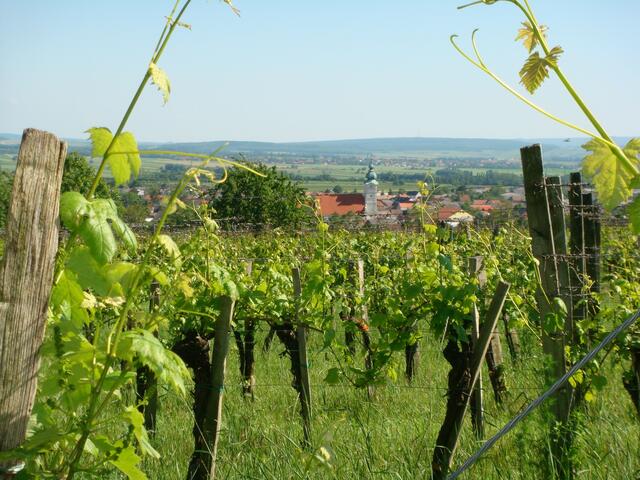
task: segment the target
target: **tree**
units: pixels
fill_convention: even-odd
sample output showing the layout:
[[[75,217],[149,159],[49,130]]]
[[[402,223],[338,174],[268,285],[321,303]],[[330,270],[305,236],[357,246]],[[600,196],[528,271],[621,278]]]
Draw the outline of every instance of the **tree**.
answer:
[[[258,231],[270,228],[299,228],[305,220],[309,218],[311,211],[301,205],[308,199],[301,185],[293,181],[283,173],[277,171],[275,167],[268,167],[261,163],[256,164],[245,163],[251,168],[266,176],[262,177],[243,169],[233,169],[229,170],[227,179],[224,183],[217,185],[208,194],[208,203],[214,209],[216,218],[222,219],[221,226],[243,224],[253,231]]]
[[[13,181],[13,175],[6,172],[0,172],[0,228],[4,228],[7,219],[9,204],[11,193]]]
[[[96,173],[84,156],[76,152],[71,152],[66,156],[61,189],[62,193],[69,191],[77,191],[86,196],[91,186]],[[95,196],[99,198],[113,198],[118,195],[101,179],[96,192]]]
[[[333,193],[339,194],[343,192],[343,189],[341,185],[337,184],[332,189]]]

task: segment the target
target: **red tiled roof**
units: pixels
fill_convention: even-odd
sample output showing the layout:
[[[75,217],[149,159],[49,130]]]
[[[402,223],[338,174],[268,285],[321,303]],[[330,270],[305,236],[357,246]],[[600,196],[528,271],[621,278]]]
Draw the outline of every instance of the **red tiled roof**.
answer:
[[[471,207],[471,209],[480,211],[484,212],[488,212],[494,209],[495,208],[491,205],[479,205],[473,204]]]
[[[406,210],[412,209],[415,205],[415,203],[413,202],[398,202],[399,209]]]
[[[362,214],[364,211],[365,202],[363,194],[357,193],[349,193],[345,194],[316,194],[315,197],[320,203],[320,209],[323,216],[336,215],[344,215],[349,213]]]
[[[457,212],[461,211],[461,209],[456,207],[443,207],[438,210],[438,219],[439,221],[446,220],[452,215]]]
[[[473,201],[472,206],[482,205],[486,205],[490,202],[488,200],[484,199],[477,199]]]

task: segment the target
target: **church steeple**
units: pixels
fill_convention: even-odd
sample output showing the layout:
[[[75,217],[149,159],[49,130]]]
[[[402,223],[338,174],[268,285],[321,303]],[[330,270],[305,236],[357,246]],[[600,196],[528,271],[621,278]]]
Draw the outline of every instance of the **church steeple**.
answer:
[[[377,175],[374,169],[372,161],[370,162],[368,171],[365,177],[364,189],[365,205],[365,216],[369,218],[377,216],[377,192],[378,186]]]
[[[369,164],[369,169],[366,175],[365,180],[365,184],[369,183],[373,183],[378,184],[377,179],[377,175],[374,169],[373,164],[371,161]]]

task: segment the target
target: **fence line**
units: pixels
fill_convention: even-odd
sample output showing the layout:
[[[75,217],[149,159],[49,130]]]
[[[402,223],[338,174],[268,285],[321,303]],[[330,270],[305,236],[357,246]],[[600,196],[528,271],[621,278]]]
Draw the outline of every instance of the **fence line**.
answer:
[[[593,359],[599,352],[616,338],[616,337],[633,324],[640,318],[640,310],[639,310],[606,336],[601,342],[559,379],[545,392],[533,401],[521,412],[511,420],[498,432],[492,437],[484,443],[485,444],[446,479],[449,480],[454,480],[468,469],[487,451],[499,440],[504,436],[541,404],[560,389],[565,383],[583,367]]]

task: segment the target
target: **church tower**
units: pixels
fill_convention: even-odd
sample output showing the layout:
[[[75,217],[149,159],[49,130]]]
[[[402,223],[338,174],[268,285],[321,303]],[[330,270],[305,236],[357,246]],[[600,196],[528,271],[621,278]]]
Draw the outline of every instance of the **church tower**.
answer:
[[[365,178],[364,188],[365,206],[364,214],[369,219],[377,215],[377,194],[378,186],[377,175],[374,170],[373,164],[370,162],[368,171]]]

